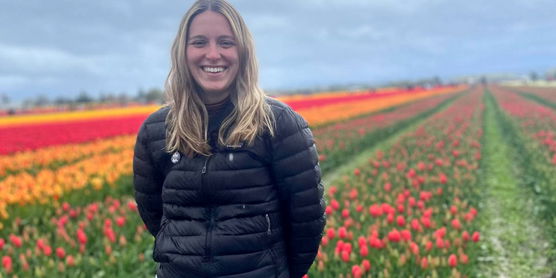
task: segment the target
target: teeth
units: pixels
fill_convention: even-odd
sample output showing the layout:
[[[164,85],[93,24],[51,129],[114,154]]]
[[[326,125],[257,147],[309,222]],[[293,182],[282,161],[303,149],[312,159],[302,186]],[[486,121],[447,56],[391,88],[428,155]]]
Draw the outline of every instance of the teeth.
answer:
[[[207,72],[215,73],[224,71],[225,68],[223,67],[203,67],[202,69]]]

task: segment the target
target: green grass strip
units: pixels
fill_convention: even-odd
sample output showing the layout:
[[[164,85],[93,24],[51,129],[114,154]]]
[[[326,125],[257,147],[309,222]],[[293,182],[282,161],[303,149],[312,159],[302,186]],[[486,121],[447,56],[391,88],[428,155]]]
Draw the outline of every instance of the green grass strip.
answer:
[[[515,162],[515,156],[521,154],[512,152],[512,148],[507,139],[510,135],[506,133],[499,120],[500,111],[492,95],[487,90],[484,99],[485,104],[484,135],[483,155],[484,163],[483,183],[485,184],[485,194],[482,207],[482,219],[484,226],[483,237],[487,243],[483,246],[485,253],[482,259],[481,277],[547,277],[550,273],[548,258],[550,257],[550,245],[541,223],[534,214],[535,203],[531,191],[521,186],[518,176],[522,171],[519,164]]]

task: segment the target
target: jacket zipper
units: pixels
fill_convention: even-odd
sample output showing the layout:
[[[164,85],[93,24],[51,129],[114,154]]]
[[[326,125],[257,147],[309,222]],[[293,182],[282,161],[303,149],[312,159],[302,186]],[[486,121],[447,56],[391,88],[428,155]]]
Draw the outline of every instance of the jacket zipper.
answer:
[[[207,262],[212,260],[211,247],[212,230],[214,225],[214,217],[213,213],[214,209],[213,210],[212,204],[208,209],[208,215],[209,219],[208,223],[207,232],[205,240],[205,251],[206,253],[203,260]],[[209,154],[205,160],[203,167],[201,171],[201,187],[203,191],[206,195],[207,192],[205,191],[206,187],[205,181],[205,177],[208,170],[208,163],[211,157]]]

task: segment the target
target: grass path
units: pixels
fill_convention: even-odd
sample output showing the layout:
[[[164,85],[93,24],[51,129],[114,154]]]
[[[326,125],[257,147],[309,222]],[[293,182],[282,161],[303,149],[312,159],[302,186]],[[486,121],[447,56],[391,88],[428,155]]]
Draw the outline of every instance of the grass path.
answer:
[[[550,277],[550,270],[548,269],[546,255],[549,250],[549,243],[533,212],[535,206],[530,191],[520,186],[517,176],[521,172],[514,162],[513,156],[518,154],[514,153],[509,146],[497,117],[498,111],[491,95],[487,94],[485,98],[484,158],[484,168],[485,195],[483,201],[483,219],[485,226],[483,236],[486,242],[485,249],[484,268],[481,272],[483,277]]]

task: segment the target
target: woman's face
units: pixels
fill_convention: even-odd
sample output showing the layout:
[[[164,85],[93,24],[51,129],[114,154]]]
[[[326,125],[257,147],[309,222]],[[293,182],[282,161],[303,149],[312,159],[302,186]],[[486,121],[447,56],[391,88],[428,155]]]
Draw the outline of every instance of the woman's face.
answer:
[[[207,103],[212,103],[220,101],[229,95],[230,91],[230,86],[237,76],[239,64],[239,55],[235,39],[228,20],[221,14],[211,11],[206,11],[194,17],[190,25],[187,40],[187,64],[192,76],[197,83],[203,90],[204,95],[200,97]]]

